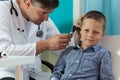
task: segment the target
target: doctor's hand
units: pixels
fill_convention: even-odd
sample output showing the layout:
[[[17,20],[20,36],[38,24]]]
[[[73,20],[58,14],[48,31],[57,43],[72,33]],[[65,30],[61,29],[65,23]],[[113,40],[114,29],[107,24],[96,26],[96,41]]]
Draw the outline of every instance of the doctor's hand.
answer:
[[[57,50],[65,49],[67,45],[68,45],[70,40],[71,40],[72,35],[70,34],[58,34],[56,35],[51,37],[47,39],[42,41],[38,41],[36,44],[36,55],[40,53],[41,52],[48,50],[54,51]]]
[[[51,50],[56,50],[65,49],[66,47],[69,43],[72,36],[71,34],[58,34],[54,36],[49,38],[48,41],[48,49]]]

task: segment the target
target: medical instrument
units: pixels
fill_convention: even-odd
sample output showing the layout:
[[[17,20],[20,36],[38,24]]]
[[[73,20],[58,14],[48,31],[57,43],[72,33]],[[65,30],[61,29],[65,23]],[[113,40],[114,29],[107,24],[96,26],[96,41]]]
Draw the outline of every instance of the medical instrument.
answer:
[[[11,2],[11,6],[10,11],[11,15],[13,15],[13,10],[15,14],[18,18],[18,13],[13,4],[12,0],[9,2]],[[24,32],[24,30],[19,28],[18,26],[17,30],[21,32]]]
[[[36,34],[38,37],[42,37],[43,36],[43,32],[44,31],[40,30],[40,25],[38,25],[38,30]]]
[[[13,14],[13,10],[15,14],[18,18],[18,13],[13,4],[12,0],[11,1],[11,5],[10,12],[12,16]],[[43,32],[44,31],[40,30],[40,25],[38,25],[38,30],[36,34],[37,37],[42,37],[43,36]],[[24,32],[24,30],[18,27],[17,30],[21,32]]]
[[[75,31],[80,31],[80,28],[74,25],[73,24],[71,32],[69,33],[73,35]]]
[[[76,30],[79,31],[80,31],[80,28],[74,25],[73,24],[72,30],[73,34]]]
[[[15,8],[13,4],[12,0],[11,1],[11,7],[10,11],[11,15],[13,15],[13,11],[14,11],[16,16],[18,16],[17,10]]]
[[[74,38],[74,44],[77,48],[78,41],[79,42],[81,37],[80,34],[80,28],[74,25],[73,24],[71,32],[68,34],[71,34]]]

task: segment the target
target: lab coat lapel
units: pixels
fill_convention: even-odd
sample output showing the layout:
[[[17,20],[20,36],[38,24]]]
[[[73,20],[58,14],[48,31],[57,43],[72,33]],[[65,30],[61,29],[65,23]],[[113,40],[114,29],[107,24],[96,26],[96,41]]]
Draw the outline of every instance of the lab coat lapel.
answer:
[[[22,34],[23,36],[24,34],[24,39],[26,40],[28,35],[27,30],[25,25],[25,21],[22,15],[23,14],[19,14],[18,19],[19,23],[18,21],[20,29],[25,31],[20,33]]]

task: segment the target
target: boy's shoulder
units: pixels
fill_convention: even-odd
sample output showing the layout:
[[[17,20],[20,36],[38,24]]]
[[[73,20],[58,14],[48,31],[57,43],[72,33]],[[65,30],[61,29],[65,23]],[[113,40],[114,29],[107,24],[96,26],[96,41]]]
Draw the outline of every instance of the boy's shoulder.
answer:
[[[66,48],[65,51],[69,51],[74,49],[76,46],[70,46]]]
[[[109,49],[104,47],[104,46],[99,45],[100,50],[107,51],[111,51]]]
[[[66,48],[63,52],[63,54],[66,53],[64,54],[68,53],[76,48],[76,46],[70,46]]]
[[[103,46],[99,45],[96,47],[98,47],[96,51],[100,53],[101,55],[110,54],[111,56],[111,51]]]

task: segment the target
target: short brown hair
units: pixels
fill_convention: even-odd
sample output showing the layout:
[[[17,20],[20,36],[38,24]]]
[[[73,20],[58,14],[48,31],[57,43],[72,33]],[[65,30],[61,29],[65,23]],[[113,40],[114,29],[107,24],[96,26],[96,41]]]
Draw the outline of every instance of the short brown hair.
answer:
[[[92,19],[93,19],[97,21],[101,22],[102,19],[104,22],[103,27],[103,31],[105,31],[106,18],[105,17],[100,11],[89,11],[89,12],[85,14],[81,20],[82,21],[85,19],[89,19],[87,18]],[[81,24],[82,24],[82,23],[81,22]]]

